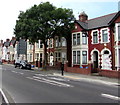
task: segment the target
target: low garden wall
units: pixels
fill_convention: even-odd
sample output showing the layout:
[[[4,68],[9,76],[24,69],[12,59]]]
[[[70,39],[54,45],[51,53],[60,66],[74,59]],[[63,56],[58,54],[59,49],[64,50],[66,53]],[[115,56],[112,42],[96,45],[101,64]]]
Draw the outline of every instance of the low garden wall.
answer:
[[[102,76],[104,76],[112,78],[120,78],[120,71],[112,70],[104,70],[100,69],[99,71],[99,75]]]
[[[67,64],[64,64],[64,71],[68,72],[77,73],[88,75],[92,74],[91,73],[91,65],[89,63],[88,68],[84,68],[72,67],[68,67]]]

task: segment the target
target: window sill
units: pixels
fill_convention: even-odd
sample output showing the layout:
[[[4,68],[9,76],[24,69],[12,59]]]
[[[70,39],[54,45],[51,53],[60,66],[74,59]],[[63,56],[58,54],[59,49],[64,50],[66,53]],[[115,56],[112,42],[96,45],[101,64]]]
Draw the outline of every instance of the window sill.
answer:
[[[100,44],[98,43],[91,43],[94,44]]]

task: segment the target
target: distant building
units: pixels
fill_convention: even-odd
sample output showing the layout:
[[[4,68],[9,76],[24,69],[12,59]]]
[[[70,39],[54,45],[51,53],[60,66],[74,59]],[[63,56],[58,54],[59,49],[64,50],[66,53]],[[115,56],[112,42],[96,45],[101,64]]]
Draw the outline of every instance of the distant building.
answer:
[[[0,61],[2,59],[3,53],[3,40],[0,40]]]
[[[20,39],[17,45],[17,53],[20,60],[26,60],[27,50],[27,43],[24,39]]]

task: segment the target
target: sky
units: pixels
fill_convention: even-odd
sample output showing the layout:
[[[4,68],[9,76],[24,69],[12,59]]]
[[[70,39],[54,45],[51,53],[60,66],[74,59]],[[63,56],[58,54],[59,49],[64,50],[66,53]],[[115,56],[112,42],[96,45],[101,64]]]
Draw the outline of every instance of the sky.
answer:
[[[64,8],[68,8],[73,10],[73,13],[76,19],[78,19],[79,14],[84,11],[88,15],[88,19],[94,18],[105,15],[119,11],[118,10],[118,1],[120,1],[120,0],[1,0],[0,3],[0,15],[0,41],[1,39],[5,41],[7,38],[11,39],[14,34],[14,29],[16,22],[17,18],[18,20],[18,16],[20,12],[21,11],[25,11],[30,8],[35,4],[37,5],[41,3],[41,2],[45,2],[48,1],[58,8],[60,7]]]

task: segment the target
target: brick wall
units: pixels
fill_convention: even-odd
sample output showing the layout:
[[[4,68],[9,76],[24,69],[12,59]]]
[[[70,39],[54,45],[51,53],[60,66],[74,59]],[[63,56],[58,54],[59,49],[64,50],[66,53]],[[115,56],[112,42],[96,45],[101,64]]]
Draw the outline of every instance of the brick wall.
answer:
[[[68,63],[64,64],[64,71],[68,72],[77,73],[88,75],[92,74],[91,73],[91,64],[88,65],[88,68],[84,68],[72,67],[68,67],[67,64]]]
[[[120,71],[110,70],[99,70],[99,75],[108,77],[113,78],[120,78]]]

